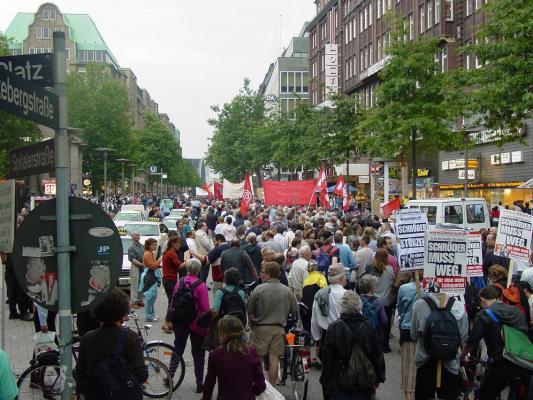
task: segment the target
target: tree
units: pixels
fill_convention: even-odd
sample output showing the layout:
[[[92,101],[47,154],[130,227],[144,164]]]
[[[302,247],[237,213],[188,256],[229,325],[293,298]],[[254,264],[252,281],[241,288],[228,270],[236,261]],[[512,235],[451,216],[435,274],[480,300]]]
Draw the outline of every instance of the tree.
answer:
[[[479,122],[488,127],[497,129],[508,128],[514,133],[523,123],[533,108],[533,25],[532,21],[533,9],[533,3],[529,0],[494,0],[483,6],[486,17],[486,22],[480,26],[475,43],[462,49],[476,58],[483,67],[478,69],[473,69],[463,72],[468,77],[465,83],[471,87],[467,93],[470,100],[469,104],[473,112],[481,115]]]
[[[6,175],[9,163],[8,157],[10,151],[37,141],[41,138],[41,134],[35,123],[15,116],[0,110],[0,177],[5,177]],[[8,47],[9,42],[5,35],[0,34],[0,56],[5,56],[9,54]]]
[[[368,117],[361,127],[368,135],[367,145],[371,155],[404,159],[410,152],[412,159],[412,194],[416,199],[416,160],[417,154],[448,148],[457,143],[458,135],[453,132],[452,119],[447,99],[446,77],[442,74],[434,60],[435,54],[441,51],[440,39],[427,36],[420,36],[413,41],[405,40],[407,36],[403,21],[397,17],[391,17],[392,27],[390,46],[385,51],[391,57],[379,74],[380,84],[377,89],[375,106],[369,113]]]
[[[214,118],[209,119],[208,122],[214,129],[206,157],[206,162],[215,172],[220,173],[227,179],[233,181],[239,181],[243,179],[246,172],[257,168],[258,163],[253,161],[256,154],[250,152],[250,148],[256,148],[253,144],[266,121],[264,101],[263,97],[251,89],[249,80],[245,78],[243,87],[239,90],[239,94],[221,107],[212,105],[211,109],[217,114]]]
[[[103,184],[103,167],[102,156],[95,149],[101,147],[108,147],[115,150],[108,159],[108,177],[112,180],[120,175],[121,168],[119,163],[113,162],[114,158],[131,158],[135,150],[131,126],[129,101],[127,91],[121,82],[112,78],[106,65],[99,63],[88,63],[85,73],[73,73],[68,76],[67,85],[69,125],[78,128],[82,129],[81,136],[87,144],[84,150],[84,159],[83,171],[89,173],[96,184]]]

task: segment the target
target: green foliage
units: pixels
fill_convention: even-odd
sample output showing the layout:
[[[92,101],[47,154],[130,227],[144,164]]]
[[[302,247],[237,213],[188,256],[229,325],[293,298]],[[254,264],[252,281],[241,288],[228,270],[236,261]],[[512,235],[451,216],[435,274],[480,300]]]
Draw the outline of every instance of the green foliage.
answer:
[[[464,71],[463,77],[467,79],[458,83],[472,87],[468,92],[469,106],[472,112],[482,116],[480,122],[491,128],[509,128],[514,130],[521,125],[533,108],[533,2],[529,0],[494,0],[483,7],[486,14],[486,23],[481,25],[477,37],[477,42],[463,49],[466,52],[478,57],[484,68]]]
[[[5,177],[8,166],[8,157],[10,151],[27,145],[37,141],[42,137],[35,123],[15,116],[0,110],[0,177]],[[4,56],[9,54],[8,47],[8,40],[4,35],[0,34],[0,56]]]
[[[87,144],[83,152],[83,171],[90,174],[94,183],[103,184],[103,156],[94,149],[101,147],[107,147],[115,150],[108,156],[108,180],[120,180],[121,164],[113,160],[117,158],[131,158],[135,150],[133,137],[131,129],[129,100],[125,87],[121,82],[112,78],[106,65],[99,63],[89,63],[85,73],[75,73],[69,74],[67,84],[69,126],[82,129],[81,136]]]
[[[448,148],[456,144],[458,139],[452,128],[452,117],[448,101],[445,75],[441,74],[434,60],[435,53],[440,52],[439,39],[426,36],[419,37],[414,41],[403,40],[406,34],[403,20],[392,17],[391,44],[385,51],[391,57],[379,74],[381,82],[376,91],[376,103],[369,116],[361,128],[368,133],[367,145],[371,154],[383,157],[405,157],[409,151],[412,135],[416,134],[417,154]]]

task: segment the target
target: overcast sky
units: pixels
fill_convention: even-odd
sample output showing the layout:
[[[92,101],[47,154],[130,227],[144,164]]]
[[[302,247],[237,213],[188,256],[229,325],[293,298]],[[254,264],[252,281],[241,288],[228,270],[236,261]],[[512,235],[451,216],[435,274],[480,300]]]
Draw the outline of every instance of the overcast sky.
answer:
[[[246,77],[252,79],[252,86],[257,89],[262,81],[270,63],[280,54],[283,46],[287,46],[291,37],[297,35],[305,22],[313,18],[316,9],[312,0],[75,0],[57,0],[53,2],[64,13],[89,14],[121,66],[131,68],[137,76],[139,86],[148,90],[153,99],[158,103],[160,112],[169,114],[171,120],[181,132],[184,157],[193,158],[202,157],[206,151],[211,130],[206,121],[212,114],[210,106],[228,101],[235,95]],[[35,12],[44,1],[21,0],[17,1],[2,1],[0,17],[0,32],[5,30],[17,12]]]

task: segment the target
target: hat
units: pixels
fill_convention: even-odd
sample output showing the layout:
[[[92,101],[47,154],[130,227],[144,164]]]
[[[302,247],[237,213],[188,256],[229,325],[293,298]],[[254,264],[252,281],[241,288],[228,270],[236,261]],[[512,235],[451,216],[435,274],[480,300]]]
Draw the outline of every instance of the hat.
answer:
[[[322,238],[324,242],[327,242],[329,240],[333,237],[333,233],[331,231],[325,230],[322,234]]]

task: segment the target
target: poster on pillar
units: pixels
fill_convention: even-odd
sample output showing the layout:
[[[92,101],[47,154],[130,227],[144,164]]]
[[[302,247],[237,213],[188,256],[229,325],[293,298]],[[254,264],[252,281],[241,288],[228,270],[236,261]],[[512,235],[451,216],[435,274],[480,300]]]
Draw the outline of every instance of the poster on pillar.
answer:
[[[426,232],[426,241],[424,261],[424,272],[423,289],[430,289],[435,287],[442,292],[454,295],[461,295],[465,292],[467,276],[467,267],[468,259],[467,255],[468,241],[468,233],[461,230],[430,230]]]
[[[410,271],[419,269],[423,269],[424,265],[425,239],[425,233],[428,227],[427,214],[418,209],[406,209],[394,212],[395,222],[395,226],[398,242],[398,259],[401,271]]]

